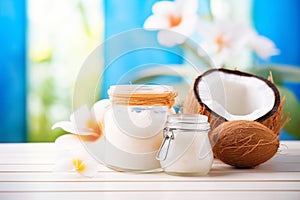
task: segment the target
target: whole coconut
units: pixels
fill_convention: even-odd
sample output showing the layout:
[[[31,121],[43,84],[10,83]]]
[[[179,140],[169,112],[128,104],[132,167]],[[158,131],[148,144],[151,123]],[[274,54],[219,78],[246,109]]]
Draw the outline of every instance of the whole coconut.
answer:
[[[258,122],[245,120],[235,120],[223,123],[213,130],[211,131],[210,136],[213,142],[213,151],[215,156],[223,162],[236,167],[241,168],[251,168],[256,166],[268,160],[274,156],[278,149],[279,145],[279,141],[277,136],[270,129]]]

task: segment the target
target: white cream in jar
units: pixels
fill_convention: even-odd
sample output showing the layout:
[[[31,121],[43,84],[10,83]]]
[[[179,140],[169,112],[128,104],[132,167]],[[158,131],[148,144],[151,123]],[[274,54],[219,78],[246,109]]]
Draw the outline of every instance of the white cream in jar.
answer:
[[[197,175],[206,175],[210,170],[212,165],[213,159],[213,155],[212,150],[208,136],[208,133],[210,129],[210,125],[207,121],[207,117],[203,115],[169,115],[163,134],[164,140],[159,151],[157,155],[157,159],[160,160],[161,166],[166,173],[177,175],[186,175],[190,176]]]
[[[173,106],[177,93],[173,91],[173,88],[169,86],[157,85],[116,85],[111,87],[108,91],[110,104],[102,114],[102,124],[104,136],[101,142],[99,157],[102,162],[112,168],[119,170],[138,170],[140,171],[156,169],[160,168],[160,164],[155,157],[162,141],[161,134],[165,124],[168,115],[174,113],[172,106]]]

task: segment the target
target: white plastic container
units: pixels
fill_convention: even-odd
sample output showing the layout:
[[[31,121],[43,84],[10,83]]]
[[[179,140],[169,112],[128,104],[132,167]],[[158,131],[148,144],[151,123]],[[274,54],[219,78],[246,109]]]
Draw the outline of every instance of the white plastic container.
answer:
[[[169,115],[163,133],[164,140],[159,151],[157,155],[157,159],[160,160],[161,166],[166,173],[174,175],[192,176],[205,175],[210,171],[212,165],[213,159],[213,155],[212,150],[208,136],[208,133],[210,129],[210,125],[207,121],[207,116],[195,114],[196,115]]]

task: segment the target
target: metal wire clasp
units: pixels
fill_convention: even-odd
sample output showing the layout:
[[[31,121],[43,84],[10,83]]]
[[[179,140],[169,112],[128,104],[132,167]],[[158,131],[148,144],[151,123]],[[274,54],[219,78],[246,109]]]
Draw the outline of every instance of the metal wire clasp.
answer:
[[[159,150],[156,156],[156,159],[160,161],[164,161],[166,159],[169,149],[171,141],[172,140],[174,139],[174,135],[173,130],[176,130],[174,129],[168,128],[164,128],[162,133],[164,138]]]

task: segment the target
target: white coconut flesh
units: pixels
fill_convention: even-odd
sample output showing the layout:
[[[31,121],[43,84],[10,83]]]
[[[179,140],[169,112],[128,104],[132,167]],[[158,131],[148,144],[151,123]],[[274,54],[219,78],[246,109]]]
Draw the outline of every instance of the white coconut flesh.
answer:
[[[227,70],[216,70],[202,76],[197,83],[199,100],[208,107],[209,110],[229,121],[234,120],[256,120],[264,116],[274,108],[276,99],[278,96],[268,81],[255,76],[241,75],[244,73],[229,73],[235,71]]]

